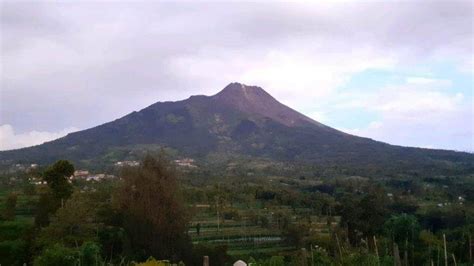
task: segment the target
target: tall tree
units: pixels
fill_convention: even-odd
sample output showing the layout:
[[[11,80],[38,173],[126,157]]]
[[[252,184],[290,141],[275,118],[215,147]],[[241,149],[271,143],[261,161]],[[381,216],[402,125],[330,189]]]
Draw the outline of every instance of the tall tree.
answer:
[[[382,229],[388,213],[388,209],[386,207],[386,198],[384,192],[380,188],[370,189],[368,193],[361,197],[351,195],[347,195],[342,199],[341,218],[341,225],[347,228],[349,241],[350,240],[351,244],[357,244],[361,237],[371,237]]]
[[[59,200],[59,201],[63,201],[70,197],[73,191],[73,187],[69,182],[68,178],[74,174],[74,167],[69,161],[65,160],[59,160],[51,166],[47,168],[43,174],[43,178],[48,184],[55,198]]]
[[[144,251],[148,254],[161,259],[171,259],[183,256],[185,251],[190,249],[189,242],[186,233],[187,226],[189,218],[181,199],[174,168],[165,157],[161,155],[158,157],[146,156],[138,167],[133,167],[125,168],[121,175],[124,182],[117,195],[118,205],[124,217],[124,228],[128,231],[132,244],[136,250]]]
[[[62,206],[71,195],[73,191],[73,187],[69,182],[69,177],[74,174],[74,166],[68,161],[64,160],[60,160],[47,168],[42,175],[43,180],[47,182],[48,186],[40,195],[38,206],[35,218],[35,224],[38,226],[45,226],[49,224],[49,218],[51,214],[55,213],[58,208]]]
[[[412,215],[403,214],[399,215],[394,215],[389,219],[385,222],[384,229],[387,236],[394,241],[401,247],[407,241],[412,244],[418,237],[421,229],[416,217]]]
[[[14,220],[15,216],[15,212],[17,201],[17,194],[13,192],[9,194],[6,200],[4,214],[4,219],[9,220]]]

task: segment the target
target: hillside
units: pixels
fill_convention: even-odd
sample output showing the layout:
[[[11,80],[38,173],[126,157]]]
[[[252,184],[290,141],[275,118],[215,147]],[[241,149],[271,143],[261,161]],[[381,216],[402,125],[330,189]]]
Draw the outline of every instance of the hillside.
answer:
[[[193,96],[183,101],[171,102],[158,102],[137,112],[133,112],[117,120],[89,129],[69,134],[62,138],[33,147],[0,152],[0,163],[4,165],[20,162],[25,163],[47,163],[63,158],[71,160],[77,164],[113,164],[116,160],[136,159],[145,150],[155,150],[165,147],[174,157],[191,157],[205,162],[214,158],[259,158],[280,162],[297,162],[298,164],[317,165],[322,167],[335,165],[360,169],[375,169],[397,171],[415,171],[428,173],[442,171],[449,173],[455,171],[474,172],[474,155],[451,151],[401,147],[347,134],[317,122],[280,103],[261,88],[237,83],[231,83],[215,96]]]

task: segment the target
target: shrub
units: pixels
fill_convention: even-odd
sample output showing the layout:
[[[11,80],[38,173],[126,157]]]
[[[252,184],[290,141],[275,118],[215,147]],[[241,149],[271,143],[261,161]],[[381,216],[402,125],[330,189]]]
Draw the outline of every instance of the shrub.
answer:
[[[77,259],[77,252],[69,248],[67,248],[59,244],[56,244],[46,249],[40,256],[38,256],[34,261],[34,265],[37,266],[74,266]]]

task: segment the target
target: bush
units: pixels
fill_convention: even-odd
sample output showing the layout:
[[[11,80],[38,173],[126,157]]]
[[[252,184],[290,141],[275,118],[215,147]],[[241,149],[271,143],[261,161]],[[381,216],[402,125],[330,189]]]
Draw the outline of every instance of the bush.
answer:
[[[102,261],[100,255],[100,253],[101,249],[97,243],[91,242],[86,242],[81,246],[80,253],[81,265],[97,265]]]
[[[25,241],[20,239],[15,240],[0,241],[0,265],[21,265],[28,260],[27,255],[27,245]]]
[[[39,256],[34,260],[34,265],[37,266],[74,266],[77,259],[76,259],[78,254],[74,250],[65,247],[59,244],[55,244],[55,245],[48,248]]]
[[[343,257],[342,261],[342,265],[357,265],[374,266],[378,266],[379,264],[378,258],[375,255],[369,254],[354,253],[347,256]]]
[[[261,265],[265,266],[283,266],[285,265],[284,258],[283,256],[272,256],[271,258],[266,261]]]
[[[9,240],[15,240],[25,236],[30,233],[33,229],[32,225],[30,223],[23,220],[18,220],[14,221],[8,221],[0,222],[0,241]]]

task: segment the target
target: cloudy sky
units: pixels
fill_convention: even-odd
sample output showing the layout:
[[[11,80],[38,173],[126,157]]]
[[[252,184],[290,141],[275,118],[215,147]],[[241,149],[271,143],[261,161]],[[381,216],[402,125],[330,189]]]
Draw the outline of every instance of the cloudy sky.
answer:
[[[233,81],[260,86],[284,103],[323,123],[350,133],[400,145],[474,151],[473,62],[473,1],[379,1],[323,3],[213,2],[60,1],[1,1],[0,136],[0,150],[29,146],[63,136],[69,132],[88,128],[120,117],[132,111],[141,109],[157,101],[176,100],[197,94],[212,95]]]

